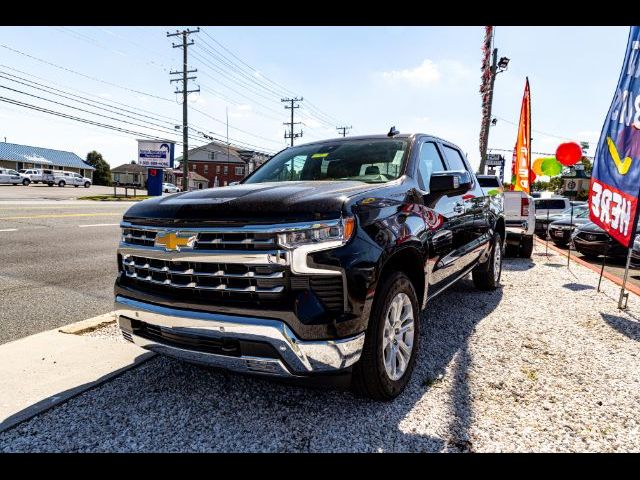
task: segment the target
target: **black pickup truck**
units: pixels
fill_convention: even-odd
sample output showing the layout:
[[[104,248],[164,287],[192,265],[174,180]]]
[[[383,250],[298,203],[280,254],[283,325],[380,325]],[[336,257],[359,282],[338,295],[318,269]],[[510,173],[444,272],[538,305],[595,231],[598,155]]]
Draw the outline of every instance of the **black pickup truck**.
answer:
[[[147,349],[193,362],[240,372],[275,376],[297,380],[334,376],[346,377],[357,394],[385,401],[399,395],[410,378],[418,349],[421,313],[430,300],[471,271],[475,287],[488,291],[499,286],[504,248],[505,226],[502,213],[483,193],[465,156],[450,142],[424,134],[400,135],[392,132],[388,135],[350,137],[317,142],[284,149],[237,185],[176,194],[140,202],[124,213],[118,258],[119,272],[115,286],[116,308],[119,325],[125,338]]]

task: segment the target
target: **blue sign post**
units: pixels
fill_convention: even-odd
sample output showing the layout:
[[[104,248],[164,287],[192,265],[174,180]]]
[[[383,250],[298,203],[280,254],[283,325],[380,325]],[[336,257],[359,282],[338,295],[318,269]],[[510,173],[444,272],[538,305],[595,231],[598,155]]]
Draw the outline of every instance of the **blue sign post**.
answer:
[[[169,141],[155,140],[143,140],[138,140],[138,165],[148,166],[147,185],[148,196],[158,196],[162,195],[162,184],[164,180],[164,168],[173,168],[174,160],[174,143]]]

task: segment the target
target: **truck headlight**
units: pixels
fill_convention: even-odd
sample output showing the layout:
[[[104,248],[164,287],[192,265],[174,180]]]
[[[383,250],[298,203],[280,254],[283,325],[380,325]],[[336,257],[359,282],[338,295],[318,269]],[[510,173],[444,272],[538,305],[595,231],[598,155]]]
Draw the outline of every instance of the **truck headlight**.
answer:
[[[343,218],[339,223],[329,225],[321,223],[313,224],[307,228],[302,230],[296,230],[279,234],[278,239],[280,245],[286,248],[295,248],[300,246],[331,242],[340,242],[340,244],[346,243],[352,235],[355,229],[355,219],[352,217]]]

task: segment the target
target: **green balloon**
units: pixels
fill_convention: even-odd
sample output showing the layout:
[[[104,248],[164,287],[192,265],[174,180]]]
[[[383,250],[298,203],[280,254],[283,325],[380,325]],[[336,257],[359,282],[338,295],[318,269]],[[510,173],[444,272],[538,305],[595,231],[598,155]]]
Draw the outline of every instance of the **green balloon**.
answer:
[[[543,175],[551,177],[559,175],[562,171],[562,164],[554,157],[549,157],[544,160],[541,165],[541,168]]]

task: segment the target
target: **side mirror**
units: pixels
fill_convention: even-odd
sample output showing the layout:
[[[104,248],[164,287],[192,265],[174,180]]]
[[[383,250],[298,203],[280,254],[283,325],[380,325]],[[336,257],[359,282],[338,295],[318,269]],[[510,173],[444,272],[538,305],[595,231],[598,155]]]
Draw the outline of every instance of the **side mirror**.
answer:
[[[471,187],[472,182],[470,173],[466,171],[447,171],[433,173],[430,179],[430,194],[441,194],[448,195],[461,194],[467,192]]]

